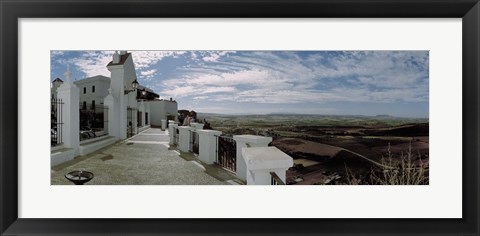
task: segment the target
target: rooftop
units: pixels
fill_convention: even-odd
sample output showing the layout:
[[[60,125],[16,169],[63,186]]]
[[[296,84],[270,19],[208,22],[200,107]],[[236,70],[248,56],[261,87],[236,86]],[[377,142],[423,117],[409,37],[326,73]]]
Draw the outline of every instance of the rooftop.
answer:
[[[127,54],[120,55],[120,59],[119,63],[114,64],[113,61],[110,61],[108,65],[106,66],[119,65],[123,65],[131,54],[132,53],[125,53]]]
[[[102,75],[98,75],[94,76],[78,80],[74,81],[74,84],[80,84],[87,83],[95,81],[102,81],[110,83],[110,78]]]
[[[61,83],[65,82],[59,78],[57,78],[51,82],[63,82]]]

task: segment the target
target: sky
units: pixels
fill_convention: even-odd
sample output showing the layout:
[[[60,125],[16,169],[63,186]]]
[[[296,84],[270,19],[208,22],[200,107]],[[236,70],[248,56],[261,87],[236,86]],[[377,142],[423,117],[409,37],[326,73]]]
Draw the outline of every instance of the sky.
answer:
[[[399,117],[428,118],[429,102],[429,51],[423,51],[128,51],[132,53],[139,83],[152,89],[164,99],[172,98],[178,102],[178,108],[207,113],[232,114],[264,114],[277,113],[300,114],[341,115],[389,115]],[[97,75],[111,76],[106,66],[111,60],[114,51],[51,51],[51,81],[58,77],[63,80],[67,65],[70,65],[74,80],[78,80]]]

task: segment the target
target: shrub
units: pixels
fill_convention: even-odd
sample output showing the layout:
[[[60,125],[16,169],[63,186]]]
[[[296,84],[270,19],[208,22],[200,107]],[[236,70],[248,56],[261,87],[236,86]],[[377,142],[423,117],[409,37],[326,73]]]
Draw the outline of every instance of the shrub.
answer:
[[[375,185],[424,185],[429,184],[429,177],[427,171],[429,167],[425,162],[424,164],[419,153],[416,155],[412,155],[412,146],[410,142],[409,148],[407,153],[401,153],[399,158],[394,158],[390,148],[390,143],[388,146],[386,157],[382,156],[380,163],[374,168],[368,176],[360,177],[355,176],[353,172],[345,165],[346,173],[346,182],[350,185],[370,184]]]
[[[372,184],[383,185],[424,185],[429,183],[429,177],[426,171],[428,168],[428,164],[423,163],[422,159],[420,154],[418,154],[418,160],[416,164],[414,161],[414,157],[412,154],[412,147],[410,142],[409,148],[407,154],[402,152],[399,159],[395,161],[392,157],[389,144],[387,152],[387,157],[382,157],[381,161],[382,165],[391,168],[386,168],[384,167],[377,171],[372,170],[371,179],[372,177]]]

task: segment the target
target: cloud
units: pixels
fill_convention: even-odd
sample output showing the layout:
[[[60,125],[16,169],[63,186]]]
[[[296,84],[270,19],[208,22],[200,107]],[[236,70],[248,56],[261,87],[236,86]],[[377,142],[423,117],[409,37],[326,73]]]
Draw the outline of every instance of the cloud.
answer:
[[[106,66],[112,59],[113,51],[51,51],[52,63],[65,65],[69,64],[76,67],[82,73],[87,77],[90,77],[98,75],[110,76],[110,73],[106,67]],[[140,77],[145,78],[151,78],[158,69],[151,69],[155,64],[167,57],[177,58],[177,57],[186,53],[185,51],[129,51],[132,55],[136,70]]]
[[[106,67],[107,65],[112,59],[113,52],[107,51],[98,52],[94,51],[85,51],[77,58],[72,58],[73,65],[79,68],[79,70],[85,73],[86,77],[90,77],[98,75],[108,76],[109,78],[110,73]]]
[[[211,106],[223,107],[220,103],[238,104],[243,103],[264,105],[289,104],[294,109],[306,109],[304,104],[325,104],[335,102],[393,104],[400,103],[428,103],[429,95],[429,55],[428,51],[268,51],[131,51],[140,82],[166,97],[172,97],[187,106],[196,106],[204,102],[212,102]],[[73,53],[69,51],[52,51],[52,68],[57,68],[59,64],[74,64],[84,75],[91,76],[99,74],[109,76],[109,72],[105,66],[111,59],[113,51],[84,51]]]
[[[337,101],[350,102],[356,101],[385,103],[401,101],[406,102],[423,102],[428,101],[428,53],[422,52],[396,52],[373,51],[367,52],[313,53],[308,56],[301,57],[295,52],[252,52],[229,55],[228,60],[220,60],[215,56],[209,56],[216,59],[217,63],[213,65],[196,64],[178,69],[178,77],[164,80],[161,85],[165,88],[162,92],[174,96],[187,97],[200,90],[208,91],[209,87],[230,87],[236,94],[216,94],[209,97],[215,101],[228,101],[262,103],[278,103],[333,102]]]
[[[218,60],[219,57],[220,59],[220,55],[218,54],[211,54],[211,55],[203,57],[202,59],[205,61],[209,62],[213,62]]]
[[[150,69],[152,70],[148,70],[140,71],[140,73],[141,77],[144,77],[148,78],[153,76],[157,71],[157,69]]]
[[[228,92],[226,93],[234,92],[236,89],[233,87],[222,87],[202,86],[177,86],[170,90],[165,91],[161,92],[164,93],[170,96],[179,97],[179,98],[189,96],[195,96],[204,94],[223,93]]]
[[[206,54],[202,59],[207,62],[217,62],[221,57],[225,56],[230,53],[234,53],[237,51],[218,51],[210,52],[206,51],[208,52],[201,52],[205,54]]]
[[[167,57],[177,57],[186,53],[185,51],[131,51],[136,68],[141,70],[147,67],[153,66],[154,65],[158,62]]]
[[[52,57],[55,56],[62,56],[64,53],[64,51],[59,51],[53,50],[50,52]]]
[[[206,62],[217,62],[220,58],[229,54],[230,53],[235,53],[235,51],[199,51],[195,52],[192,52],[191,54],[191,58],[195,60],[201,57],[202,60]]]

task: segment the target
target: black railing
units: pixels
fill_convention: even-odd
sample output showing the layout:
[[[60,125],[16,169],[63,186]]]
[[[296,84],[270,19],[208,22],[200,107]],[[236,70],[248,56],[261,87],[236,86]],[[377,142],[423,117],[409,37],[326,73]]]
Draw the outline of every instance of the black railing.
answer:
[[[103,136],[108,135],[108,107],[103,105],[96,105],[94,106],[81,106],[79,111],[80,121],[80,141]]]
[[[271,185],[285,185],[285,184],[278,175],[274,172],[270,172],[271,178]]]
[[[129,138],[135,135],[135,131],[133,123],[133,116],[137,109],[131,107],[127,107],[127,138]]]
[[[63,101],[60,99],[56,99],[54,97],[51,101],[51,146],[57,146],[63,143],[62,131],[63,123],[62,111]]]
[[[236,159],[237,161],[236,152],[236,144],[235,140],[231,137],[227,136],[217,136],[217,153],[216,162],[215,164],[219,165],[226,169],[231,171],[236,172]]]
[[[192,152],[196,154],[199,154],[199,137],[198,133],[194,131],[190,131],[190,152]]]

